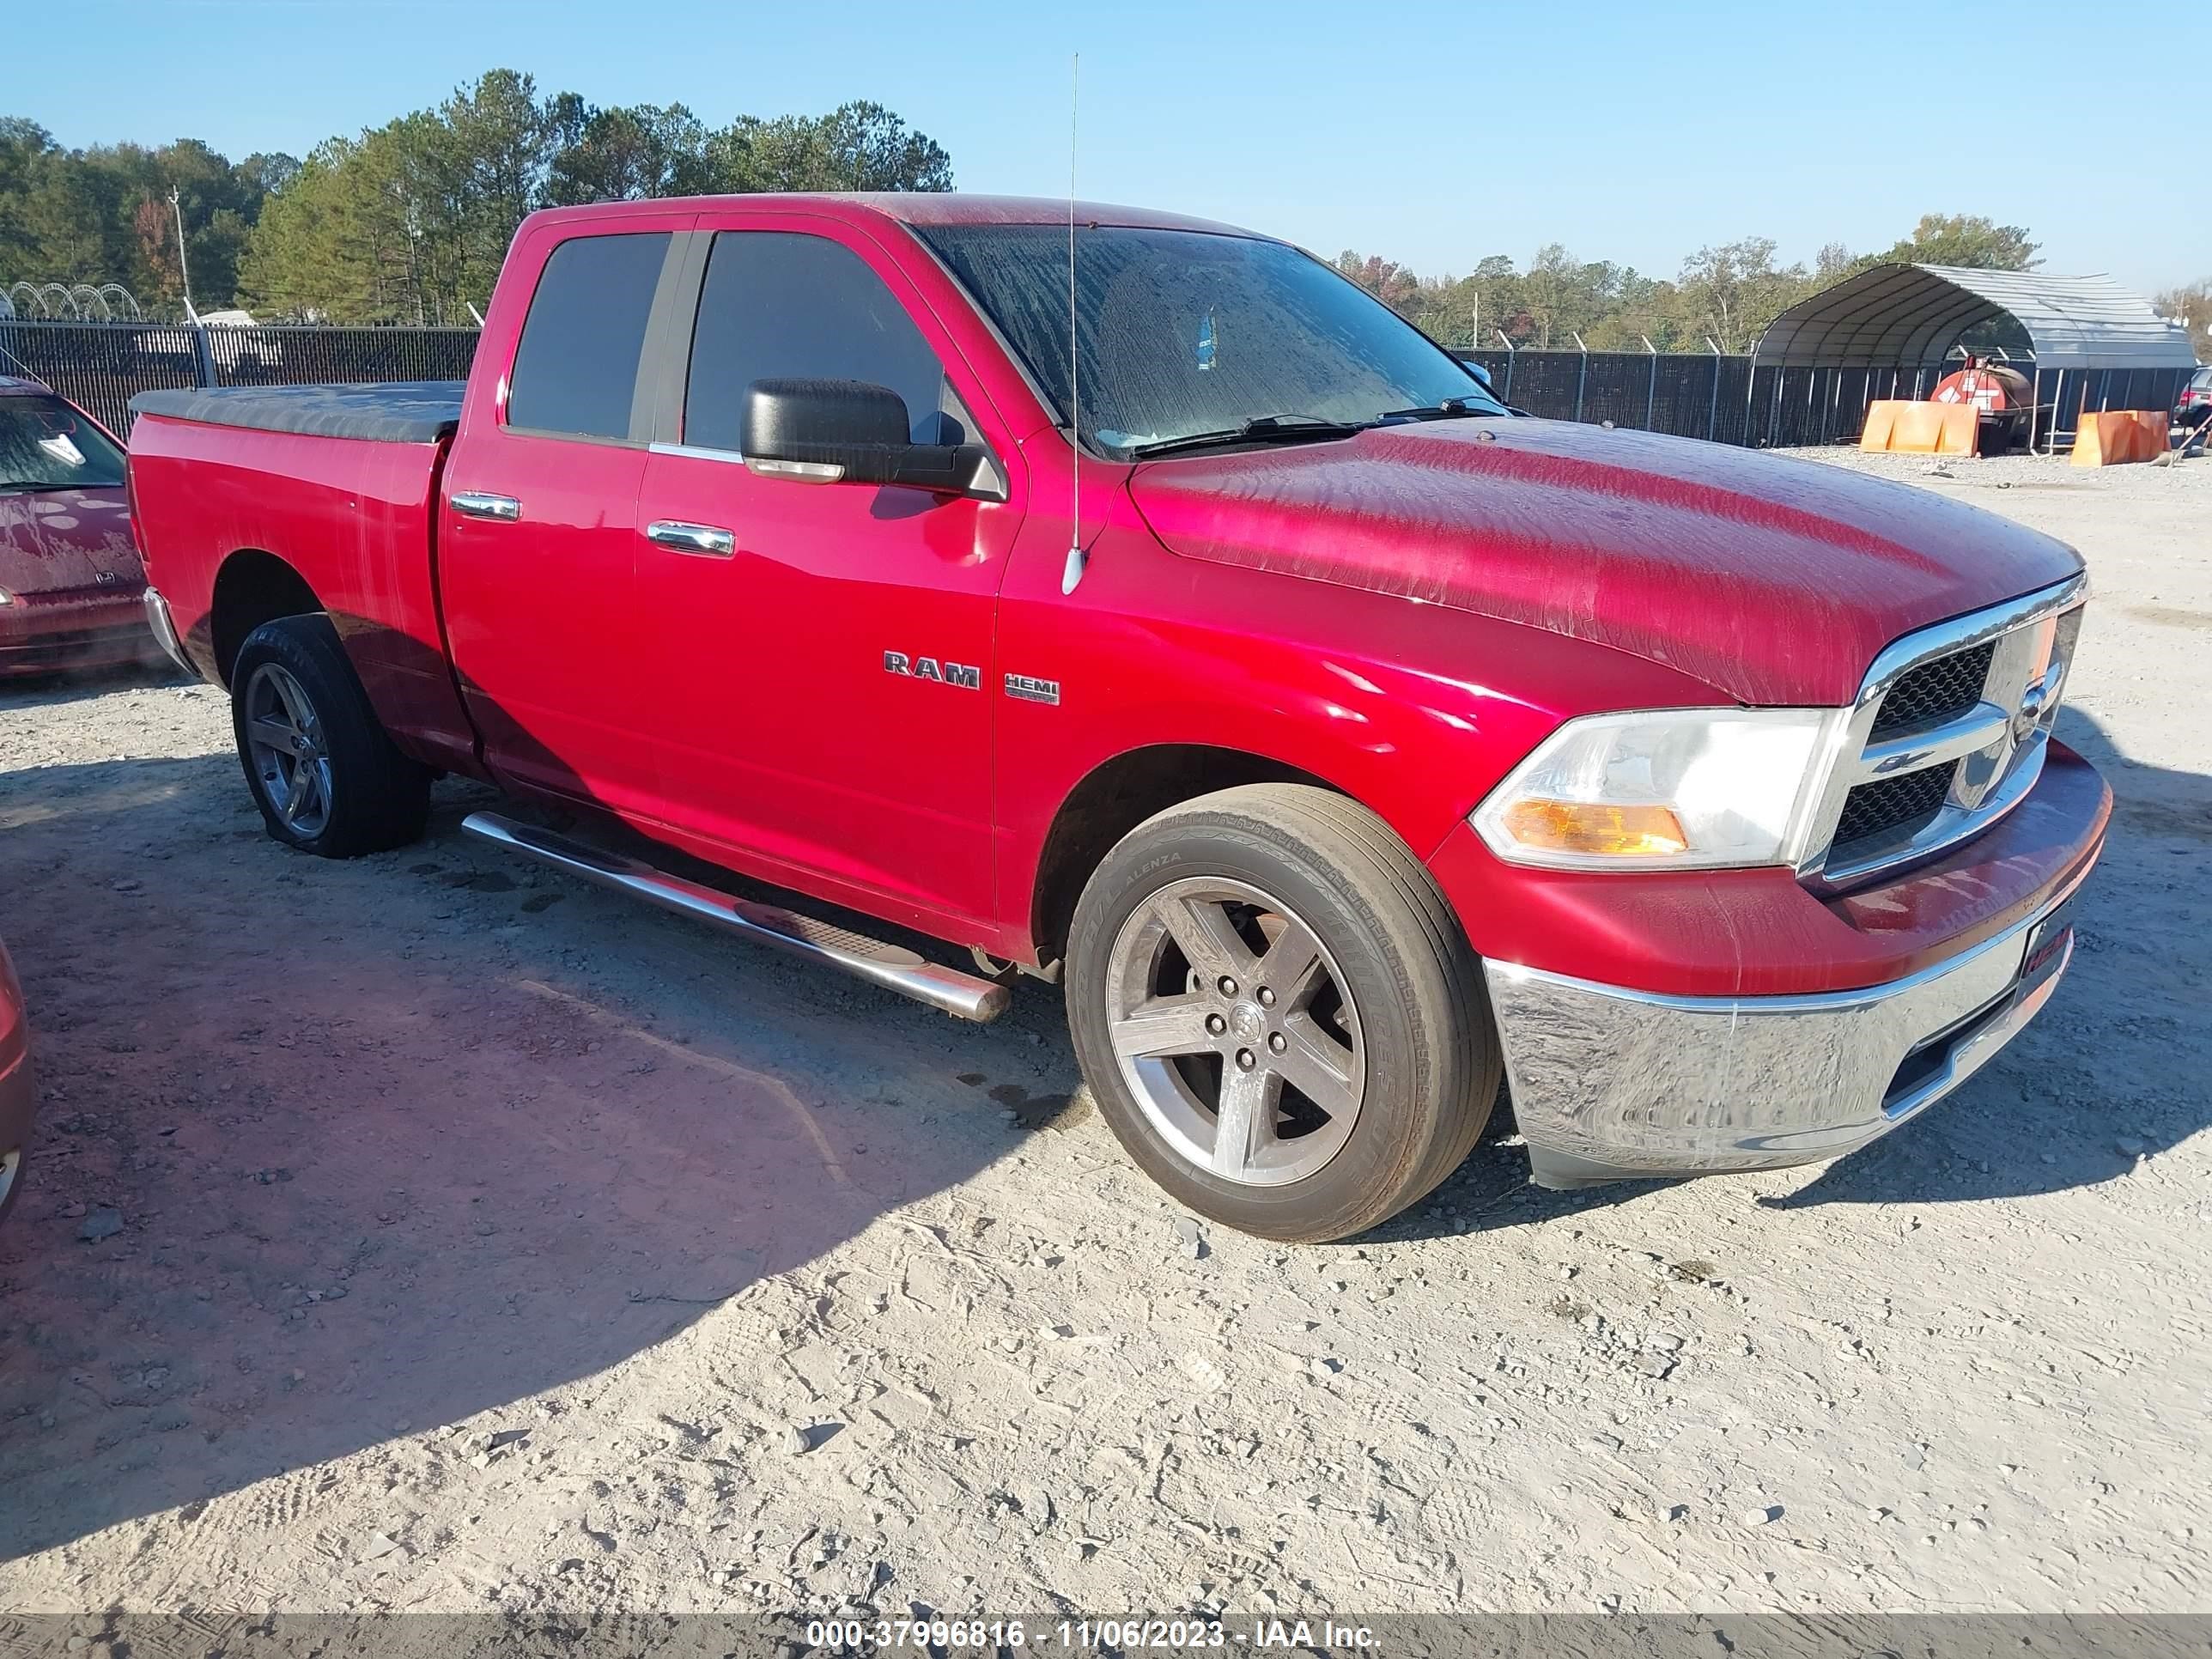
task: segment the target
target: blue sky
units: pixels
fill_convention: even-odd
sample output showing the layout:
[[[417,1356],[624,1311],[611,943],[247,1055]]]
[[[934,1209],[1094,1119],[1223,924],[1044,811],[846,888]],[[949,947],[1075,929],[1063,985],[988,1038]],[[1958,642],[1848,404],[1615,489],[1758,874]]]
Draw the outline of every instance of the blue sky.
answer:
[[[2032,229],[2053,272],[2105,271],[2147,289],[2212,275],[2212,167],[2202,152],[2205,123],[2165,120],[2182,101],[2201,112],[2212,15],[2201,3],[2127,16],[2050,0],[1837,6],[1346,3],[820,4],[817,0],[657,0],[635,4],[492,0],[76,0],[6,34],[12,64],[0,110],[36,118],[65,143],[201,137],[225,152],[293,151],[433,102],[485,68],[506,64],[602,104],[681,100],[716,125],[738,113],[818,112],[855,96],[884,102],[947,147],[962,189],[1051,195],[1066,189],[1068,54],[1083,53],[1083,193],[1220,217],[1283,234],[1327,254],[1353,246],[1432,272],[1462,272],[1492,252],[1525,259],[1546,240],[1667,276],[1700,244],[1761,233],[1808,263],[1823,242],[1884,247],[1925,210],[1977,212]],[[2028,95],[1990,94],[1972,64],[1992,64]]]

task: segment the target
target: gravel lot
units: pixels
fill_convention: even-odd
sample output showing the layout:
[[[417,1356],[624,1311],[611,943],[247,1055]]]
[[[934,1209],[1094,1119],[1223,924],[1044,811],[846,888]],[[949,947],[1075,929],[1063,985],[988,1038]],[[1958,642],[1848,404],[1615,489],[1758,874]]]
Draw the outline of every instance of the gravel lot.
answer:
[[[0,921],[28,991],[47,1095],[25,1199],[0,1236],[0,1613],[174,1608],[498,1611],[520,1620],[627,1609],[1340,1612],[1468,1610],[2208,1611],[2207,1321],[2212,1304],[2212,911],[2202,862],[2212,841],[2212,464],[2087,474],[2033,462],[1847,457],[2059,533],[2085,551],[2098,588],[2063,734],[2106,767],[2120,801],[2110,850],[2084,896],[2075,969],[2039,1023],[1960,1093],[1911,1127],[1830,1169],[1551,1195],[1524,1185],[1517,1151],[1486,1145],[1425,1206],[1353,1245],[1285,1249],[1206,1228],[1193,1246],[1176,1212],[1126,1164],[1078,1085],[1054,992],[1030,986],[1001,1024],[980,1031],[463,843],[457,822],[482,793],[448,783],[426,844],[343,866],[293,856],[262,836],[212,690],[148,680],[0,693]]]

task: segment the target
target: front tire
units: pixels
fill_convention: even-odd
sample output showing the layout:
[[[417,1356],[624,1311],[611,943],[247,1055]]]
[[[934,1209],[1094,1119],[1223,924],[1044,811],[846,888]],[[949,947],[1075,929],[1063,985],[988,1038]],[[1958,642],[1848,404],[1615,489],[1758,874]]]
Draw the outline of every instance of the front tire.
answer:
[[[279,618],[256,628],[240,649],[231,676],[234,735],[250,788],[272,838],[317,856],[343,859],[396,848],[420,838],[427,823],[431,771],[400,753],[380,721],[326,614]]]
[[[1487,1119],[1503,1063],[1473,953],[1429,873],[1383,823],[1358,804],[1316,787],[1270,783],[1225,790],[1168,810],[1135,829],[1100,864],[1078,905],[1067,951],[1069,1017],[1078,1056],[1099,1107],[1133,1159],[1182,1204],[1224,1224],[1274,1240],[1322,1243],[1363,1232],[1426,1194],[1469,1153]]]

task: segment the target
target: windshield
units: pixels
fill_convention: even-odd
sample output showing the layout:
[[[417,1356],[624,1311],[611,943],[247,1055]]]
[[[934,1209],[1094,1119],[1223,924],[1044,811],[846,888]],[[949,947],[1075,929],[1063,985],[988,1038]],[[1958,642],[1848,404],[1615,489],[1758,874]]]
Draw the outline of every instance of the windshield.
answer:
[[[1386,414],[1458,400],[1475,413],[1506,411],[1463,365],[1379,301],[1309,256],[1280,243],[1217,233],[1085,226],[1076,235],[1082,436],[1120,453],[1202,434],[1232,433],[1254,420],[1370,424]],[[915,226],[1014,347],[1065,425],[1069,404],[1067,230],[1050,225]]]
[[[0,489],[121,487],[125,475],[124,454],[108,438],[57,396],[39,394],[0,396]]]

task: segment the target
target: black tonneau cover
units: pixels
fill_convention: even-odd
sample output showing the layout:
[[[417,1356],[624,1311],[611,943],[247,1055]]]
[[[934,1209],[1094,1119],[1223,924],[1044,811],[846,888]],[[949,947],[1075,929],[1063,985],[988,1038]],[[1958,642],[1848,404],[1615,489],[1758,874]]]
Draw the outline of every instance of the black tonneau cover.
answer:
[[[465,381],[415,381],[149,391],[131,397],[131,412],[253,429],[398,443],[435,443],[451,434],[457,426],[465,386]]]

